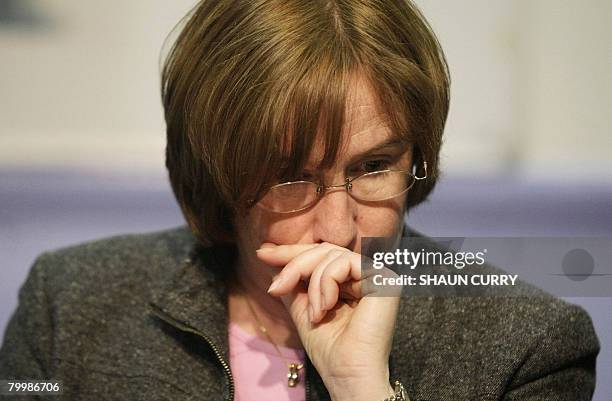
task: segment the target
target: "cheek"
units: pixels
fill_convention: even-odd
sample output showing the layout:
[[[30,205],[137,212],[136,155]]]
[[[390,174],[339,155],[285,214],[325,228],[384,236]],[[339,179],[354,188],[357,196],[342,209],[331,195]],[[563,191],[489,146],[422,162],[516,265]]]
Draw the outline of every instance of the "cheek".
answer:
[[[390,237],[395,236],[400,229],[403,221],[404,213],[404,206],[405,198],[395,200],[374,206],[368,206],[362,205],[358,211],[357,222],[359,236],[364,237]]]
[[[292,244],[306,242],[311,242],[310,237],[312,224],[311,220],[303,216],[291,217],[281,221],[274,222],[261,232],[268,240],[277,244]]]
[[[308,238],[312,224],[312,217],[307,213],[300,215],[289,216],[263,212],[254,210],[251,214],[248,219],[250,225],[255,228],[256,236],[253,241],[259,244],[263,242],[271,242],[277,244],[291,244],[303,242],[308,242]]]
[[[312,241],[312,226],[315,222],[313,213],[307,213],[291,216],[270,213],[254,208],[239,224],[248,231],[248,243],[256,248],[263,242],[271,242],[277,244],[292,244]],[[356,217],[355,221],[357,235],[361,237],[392,237],[400,230],[404,214],[405,197],[396,199],[370,206],[360,204],[356,205]]]

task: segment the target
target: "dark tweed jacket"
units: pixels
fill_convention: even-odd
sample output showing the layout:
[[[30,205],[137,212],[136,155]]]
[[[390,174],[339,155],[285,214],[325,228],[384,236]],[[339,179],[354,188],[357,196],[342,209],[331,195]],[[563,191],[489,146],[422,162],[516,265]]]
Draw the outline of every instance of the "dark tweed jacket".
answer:
[[[19,305],[8,326],[0,355],[0,379],[55,379],[63,382],[65,393],[48,399],[127,400],[227,400],[233,397],[233,381],[228,361],[227,320],[224,284],[220,273],[223,269],[223,254],[200,248],[186,227],[151,234],[118,236],[39,255],[20,293]],[[390,377],[402,380],[412,400],[447,401],[487,400],[565,400],[570,401],[591,400],[595,384],[595,365],[599,344],[590,319],[583,309],[554,298],[528,285],[522,285],[515,290],[525,296],[464,298],[418,297],[402,298],[390,361]],[[307,399],[313,401],[330,399],[313,365],[307,364]]]

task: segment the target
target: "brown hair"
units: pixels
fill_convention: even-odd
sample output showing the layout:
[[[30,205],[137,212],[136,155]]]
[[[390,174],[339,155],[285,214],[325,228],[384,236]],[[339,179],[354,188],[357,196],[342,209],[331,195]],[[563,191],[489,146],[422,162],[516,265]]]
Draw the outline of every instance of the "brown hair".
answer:
[[[234,239],[233,221],[236,213],[248,209],[249,201],[260,197],[287,161],[284,172],[289,177],[302,169],[316,140],[321,140],[324,145],[324,156],[318,168],[326,168],[332,164],[339,150],[349,81],[358,73],[363,75],[376,93],[379,107],[389,118],[391,132],[416,146],[413,161],[417,167],[427,160],[429,179],[418,182],[407,197],[407,208],[423,201],[434,187],[438,174],[438,156],[449,105],[449,77],[446,62],[436,37],[418,9],[409,0],[261,0],[211,1],[203,0],[193,9],[165,61],[162,73],[162,95],[167,131],[166,163],[172,188],[188,224],[199,240],[205,243],[232,243]]]

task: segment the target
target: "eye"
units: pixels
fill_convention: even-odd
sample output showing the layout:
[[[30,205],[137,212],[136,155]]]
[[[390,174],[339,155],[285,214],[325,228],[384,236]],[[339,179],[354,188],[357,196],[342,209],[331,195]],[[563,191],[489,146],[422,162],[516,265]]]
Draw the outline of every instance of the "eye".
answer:
[[[303,171],[302,173],[298,175],[297,179],[294,181],[312,181],[316,178],[314,174],[308,171]]]
[[[280,183],[300,181],[316,181],[317,175],[313,172],[304,169],[301,173],[289,174],[288,167],[283,166],[279,170],[278,174],[276,176],[276,184]]]
[[[300,176],[300,180],[305,181],[316,181],[317,177],[318,176],[314,173],[310,171],[303,171],[301,175]]]
[[[356,173],[368,173],[388,169],[390,164],[389,161],[381,159],[374,160],[370,160],[360,163],[357,169]]]

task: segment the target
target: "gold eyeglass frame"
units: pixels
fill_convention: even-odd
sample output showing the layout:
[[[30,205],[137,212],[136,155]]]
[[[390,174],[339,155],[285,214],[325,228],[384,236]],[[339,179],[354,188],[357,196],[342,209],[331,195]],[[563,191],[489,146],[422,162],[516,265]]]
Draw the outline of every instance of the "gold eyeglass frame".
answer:
[[[311,181],[293,181],[285,182],[274,185],[267,190],[269,191],[275,188],[298,183],[307,183],[317,185],[316,192],[318,196],[310,203],[299,208],[286,211],[279,211],[268,208],[261,204],[259,201],[254,203],[253,205],[274,213],[285,214],[298,212],[310,208],[320,201],[320,200],[329,189],[344,187],[348,194],[356,200],[364,202],[380,202],[397,197],[405,193],[411,189],[417,181],[423,180],[428,177],[427,166],[427,162],[423,160],[423,165],[424,175],[420,177],[411,171],[405,170],[399,170],[389,169],[370,172],[362,174],[352,178],[348,177],[346,178],[344,183],[332,185],[324,185]],[[399,193],[382,199],[372,200],[365,200],[355,196],[351,192],[352,186],[354,181],[360,178],[371,175],[379,174],[389,172],[396,172],[405,173],[414,177],[411,184],[405,189]]]

